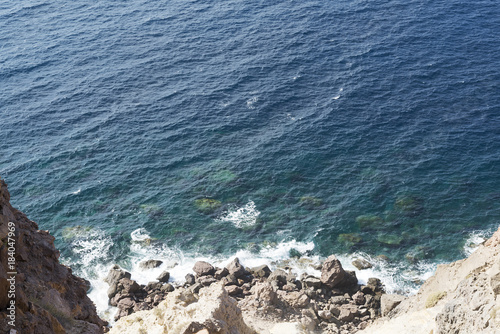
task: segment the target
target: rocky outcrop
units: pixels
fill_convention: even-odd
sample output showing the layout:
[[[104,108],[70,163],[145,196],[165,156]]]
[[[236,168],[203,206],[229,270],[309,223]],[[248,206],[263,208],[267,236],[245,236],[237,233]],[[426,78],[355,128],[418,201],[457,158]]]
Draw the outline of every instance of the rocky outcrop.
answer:
[[[500,333],[500,227],[497,232],[474,252],[468,258],[448,264],[439,265],[434,275],[426,281],[417,294],[404,300],[391,311],[387,312],[387,317],[381,319],[361,333],[369,334],[388,333],[442,334],[455,333],[471,333],[486,334]]]
[[[94,305],[86,293],[89,288],[89,282],[73,275],[70,268],[59,263],[59,253],[54,246],[54,237],[47,232],[39,230],[37,224],[29,219],[21,212],[13,208],[10,204],[10,195],[4,181],[0,179],[0,237],[2,241],[0,245],[0,331],[8,332],[14,328],[20,333],[34,333],[38,334],[53,333],[102,333],[105,322],[99,318]],[[15,268],[11,268],[8,261],[9,233],[15,231]],[[15,300],[15,327],[10,326],[9,308],[11,300]],[[11,299],[6,292],[11,291],[10,282],[7,280],[15,276],[15,291],[16,297]],[[14,223],[15,229],[11,227],[8,223]],[[10,274],[17,271],[17,275]]]
[[[245,334],[257,334],[254,330],[247,326],[243,319],[241,311],[237,306],[236,301],[228,295],[222,284],[218,283],[202,290],[198,294],[187,288],[180,288],[170,294],[154,310],[137,312],[119,320],[109,333],[129,333],[133,334],[140,333],[177,333],[181,334],[196,333]]]
[[[216,296],[216,303],[228,303],[241,314],[246,323],[258,333],[311,333],[319,331],[323,333],[353,333],[357,330],[364,328],[380,314],[380,301],[384,291],[380,280],[371,277],[366,285],[359,285],[353,272],[344,271],[341,263],[332,255],[322,266],[322,277],[328,277],[325,281],[315,276],[305,275],[299,278],[293,273],[279,268],[271,272],[268,266],[261,266],[250,269],[244,267],[236,257],[224,268],[217,268],[206,262],[197,262],[193,268],[195,275],[187,274],[185,285],[174,287],[171,283],[161,282],[151,282],[146,286],[138,284],[130,278],[130,274],[116,267],[112,268],[106,280],[111,285],[108,293],[111,305],[117,306],[119,310],[116,316],[117,322],[113,330],[120,330],[130,327],[132,332],[142,330],[150,332],[159,331],[169,332],[175,328],[175,333],[191,333],[190,330],[206,330],[212,333],[209,324],[218,323],[225,323],[227,319],[209,317],[204,320],[193,320],[197,325],[181,320],[182,327],[176,327],[170,323],[166,325],[162,319],[178,317],[182,318],[190,308],[196,310],[204,305],[197,302],[205,295]],[[156,327],[134,324],[140,318],[145,323],[162,323]],[[331,284],[336,274],[341,276],[337,284]],[[224,290],[224,295],[212,293],[220,287]],[[237,324],[229,323],[229,328],[239,328],[240,324],[239,319]],[[186,306],[177,300],[188,300]],[[203,299],[207,304],[209,299]]]

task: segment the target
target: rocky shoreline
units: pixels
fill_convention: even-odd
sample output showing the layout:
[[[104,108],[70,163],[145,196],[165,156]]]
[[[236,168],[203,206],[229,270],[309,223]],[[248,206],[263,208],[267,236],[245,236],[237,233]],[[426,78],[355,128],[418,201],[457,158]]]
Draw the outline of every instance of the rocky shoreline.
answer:
[[[219,269],[204,261],[196,262],[193,268],[194,275],[190,273],[186,275],[184,285],[176,285],[168,282],[170,274],[165,270],[155,281],[143,286],[131,279],[131,274],[116,266],[111,269],[106,279],[109,285],[108,295],[110,304],[118,308],[115,321],[137,312],[151,310],[165,300],[169,294],[190,294],[194,300],[213,285],[221,286],[226,294],[237,301],[237,306],[248,323],[264,320],[273,323],[296,323],[296,332],[353,333],[368,326],[372,321],[380,316],[382,307],[384,313],[390,311],[402,298],[387,298],[381,281],[376,278],[370,278],[366,285],[359,285],[354,271],[345,271],[336,256],[330,255],[321,266],[321,278],[305,274],[298,277],[289,270],[277,269],[273,271],[266,265],[250,268],[243,267],[237,257],[225,267]],[[145,268],[159,266],[162,260],[150,260],[141,264]],[[194,325],[198,320],[186,324],[183,333]],[[212,322],[219,319],[207,319],[203,322]],[[209,330],[208,325],[198,328]]]
[[[476,333],[489,334],[500,333],[500,229],[467,258],[437,268],[435,275],[427,280],[416,295],[407,297],[385,293],[383,283],[378,278],[369,278],[365,284],[359,284],[355,272],[344,270],[339,260],[333,254],[315,269],[321,272],[320,277],[304,274],[298,277],[286,265],[273,271],[266,265],[249,268],[243,266],[237,257],[224,267],[219,268],[202,261],[196,263],[181,285],[173,282],[168,271],[162,272],[155,281],[141,286],[129,273],[115,265],[107,275],[109,304],[117,307],[116,321],[111,328],[98,316],[94,303],[88,298],[89,282],[72,274],[72,269],[59,263],[59,253],[54,246],[54,237],[10,205],[10,195],[4,181],[0,179],[0,316],[0,333],[72,334],[131,333],[154,334],[158,333],[239,334],[359,333],[364,334],[409,333],[419,334]],[[15,241],[15,275],[11,266],[9,250],[13,232]],[[144,269],[160,267],[162,260],[154,259],[140,263]],[[354,264],[359,270],[370,265],[359,261]],[[16,326],[11,326],[14,313]],[[15,285],[11,284],[13,274],[15,278]]]

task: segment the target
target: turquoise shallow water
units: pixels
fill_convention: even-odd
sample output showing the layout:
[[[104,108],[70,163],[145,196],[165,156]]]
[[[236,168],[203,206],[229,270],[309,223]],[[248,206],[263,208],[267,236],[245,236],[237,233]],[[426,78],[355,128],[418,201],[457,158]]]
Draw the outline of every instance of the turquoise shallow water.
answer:
[[[166,3],[136,0],[109,2],[66,2],[22,1],[0,4],[0,174],[9,184],[14,204],[55,235],[64,259],[85,276],[94,277],[96,266],[118,262],[132,267],[136,255],[151,256],[136,249],[138,239],[147,234],[153,241],[141,246],[176,257],[210,256],[224,258],[243,250],[256,256],[266,249],[288,245],[281,258],[292,248],[309,257],[361,253],[368,257],[387,255],[396,277],[409,284],[435,264],[460,258],[471,237],[497,228],[500,218],[500,5],[493,1],[346,1],[328,2],[310,1],[278,3],[238,1],[173,1]]]

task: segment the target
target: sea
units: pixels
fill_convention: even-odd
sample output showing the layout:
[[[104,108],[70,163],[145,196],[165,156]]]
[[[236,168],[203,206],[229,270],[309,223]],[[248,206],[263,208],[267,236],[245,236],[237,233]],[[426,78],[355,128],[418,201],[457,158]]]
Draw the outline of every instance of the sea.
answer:
[[[111,265],[118,264],[144,285],[165,269],[171,272],[171,281],[181,284],[197,259],[221,266],[237,256],[245,266],[267,264],[272,268],[285,267],[298,274],[318,274],[317,264],[332,253],[338,256],[346,269],[353,270],[352,260],[363,257],[374,267],[355,271],[361,283],[369,277],[380,277],[389,292],[413,294],[438,265],[463,258],[497,229],[500,222],[500,2],[493,0],[322,0],[255,1],[229,0],[84,0],[76,1],[20,0],[0,2],[0,175],[9,185],[13,205],[53,235],[63,263],[93,284],[89,294],[102,316],[111,320],[115,311],[108,304],[104,279]],[[141,269],[138,263],[151,258],[164,261],[158,269]]]

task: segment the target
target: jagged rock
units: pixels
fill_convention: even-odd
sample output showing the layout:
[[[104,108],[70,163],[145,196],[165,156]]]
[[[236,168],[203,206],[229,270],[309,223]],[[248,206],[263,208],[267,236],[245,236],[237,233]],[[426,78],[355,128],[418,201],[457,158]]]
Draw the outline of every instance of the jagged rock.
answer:
[[[71,269],[59,263],[59,252],[54,245],[54,237],[47,231],[40,230],[36,223],[28,219],[26,215],[12,207],[10,203],[10,195],[4,181],[0,179],[0,259],[0,328],[5,329],[12,328],[8,323],[8,311],[5,307],[9,301],[5,292],[9,289],[8,275],[7,258],[7,235],[10,222],[14,223],[16,231],[16,264],[17,268],[16,291],[16,327],[17,333],[84,333],[92,334],[103,332],[103,326],[107,323],[98,317],[94,305],[87,295],[88,282],[73,275]]]
[[[166,293],[174,291],[175,289],[173,285],[169,283],[162,285],[161,289],[160,290],[161,292]]]
[[[338,316],[338,320],[342,322],[348,322],[353,320],[357,312],[357,310],[356,308],[346,304],[340,307],[340,313]]]
[[[121,293],[128,294],[134,293],[138,292],[141,288],[139,284],[134,280],[125,277],[125,278],[120,279],[118,285],[118,289]]]
[[[193,270],[196,274],[197,276],[201,276],[212,275],[215,273],[215,269],[210,263],[203,261],[200,261],[196,262],[193,268]]]
[[[256,277],[262,278],[269,277],[269,276],[271,273],[271,271],[267,265],[260,265],[262,266],[255,267],[250,269],[251,273]]]
[[[170,273],[167,271],[163,271],[156,279],[160,282],[164,283],[168,282],[168,281],[170,277]]]
[[[217,281],[213,276],[203,276],[198,279],[198,281],[199,283],[204,286],[209,286]]]
[[[337,285],[343,281],[346,274],[339,260],[334,256],[336,255],[332,255],[327,258],[323,264],[321,272],[321,277],[320,279],[323,284],[331,288],[335,288]]]
[[[327,321],[331,320],[333,318],[333,314],[329,311],[331,310],[322,310],[318,312],[318,316],[323,319]]]
[[[358,305],[363,305],[365,303],[365,299],[364,295],[361,291],[357,291],[352,297],[353,301]]]
[[[280,269],[277,269],[271,273],[268,278],[269,283],[270,282],[275,281],[281,286],[287,283],[287,273],[284,271]]]
[[[364,259],[360,258],[356,259],[351,263],[359,270],[362,270],[372,268],[373,266],[371,263]]]
[[[303,284],[307,287],[321,288],[321,281],[319,278],[312,276],[308,276],[303,280]]]
[[[123,270],[117,265],[114,265],[110,270],[107,276],[104,280],[106,282],[110,285],[114,284],[112,283],[116,283],[122,278],[131,278],[131,274],[130,273]]]
[[[230,286],[226,286],[225,288],[229,295],[232,296],[239,295],[243,293],[243,289],[238,286],[234,285],[228,285]]]
[[[330,301],[333,304],[340,305],[348,303],[348,299],[346,297],[342,296],[335,296],[331,298]]]
[[[237,278],[248,275],[248,273],[246,269],[241,265],[238,258],[237,257],[225,268],[227,268],[230,275],[234,275]]]
[[[214,284],[207,288],[201,290],[199,297],[188,290],[179,289],[167,296],[165,301],[161,302],[155,309],[148,311],[141,311],[120,319],[111,329],[110,334],[118,333],[122,334],[133,333],[194,333],[205,330],[211,333],[231,334],[229,333],[254,334],[256,333],[244,323],[241,311],[238,307],[235,300],[230,297],[221,284]]]
[[[229,275],[229,273],[228,269],[224,267],[225,268],[218,268],[215,273],[214,276],[217,280],[220,280],[228,275]]]
[[[152,260],[143,261],[139,263],[139,267],[142,269],[151,269],[159,267],[163,262],[164,261],[150,259]]]
[[[381,296],[381,312],[382,316],[385,316],[405,299],[407,298],[404,296],[399,295],[395,294],[385,294]]]

